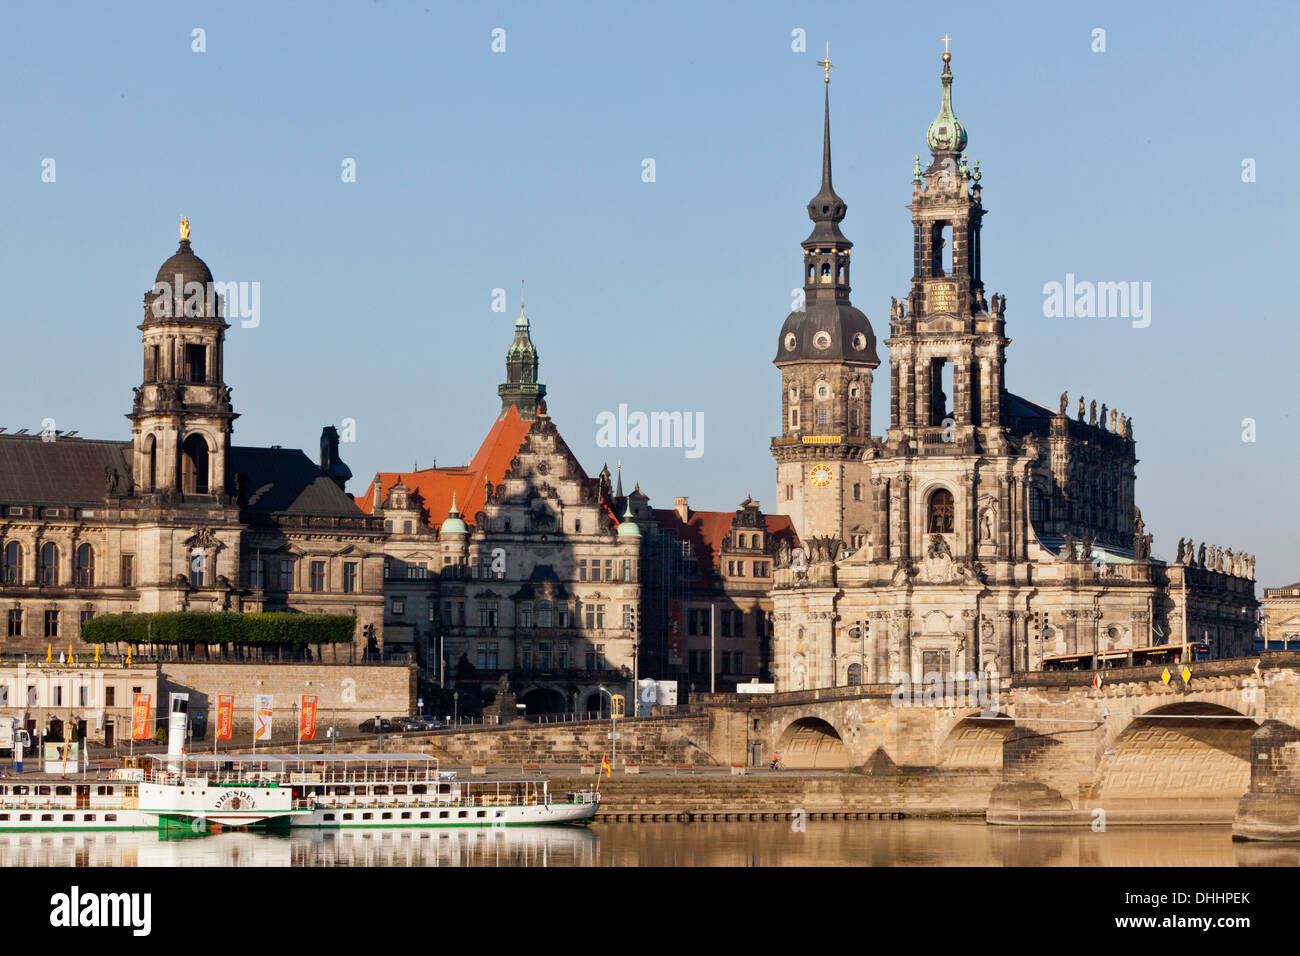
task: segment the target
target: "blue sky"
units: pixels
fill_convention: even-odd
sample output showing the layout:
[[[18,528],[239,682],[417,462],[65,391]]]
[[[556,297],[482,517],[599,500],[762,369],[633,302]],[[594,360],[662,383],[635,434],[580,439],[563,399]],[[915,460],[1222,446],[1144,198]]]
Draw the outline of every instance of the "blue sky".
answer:
[[[493,420],[522,277],[553,418],[590,473],[617,459],[661,507],[685,493],[696,508],[731,509],[748,493],[773,506],[775,473],[767,442],[779,427],[779,377],[770,362],[800,274],[799,243],[810,230],[804,206],[819,186],[822,81],[814,62],[831,41],[835,186],[849,205],[843,230],[854,242],[854,301],[886,338],[890,297],[905,294],[911,273],[910,168],[939,102],[940,36],[953,36],[954,104],[984,174],[983,272],[988,290],[1008,295],[1008,388],[1052,407],[1065,388],[1134,416],[1138,446],[1138,502],[1163,558],[1183,535],[1257,553],[1260,583],[1274,586],[1300,579],[1292,482],[1298,459],[1290,394],[1299,340],[1292,301],[1297,200],[1290,167],[1300,149],[1290,74],[1298,16],[1294,4],[1023,4],[903,6],[846,4],[53,4],[15,2],[0,10],[0,266],[5,295],[1,426],[37,430],[45,417],[88,437],[125,438],[132,386],[139,383],[141,296],[174,246],[181,212],[217,279],[261,282],[261,325],[230,330],[225,364],[237,411],[236,443],[314,447],[322,424],[355,419],[358,441],[342,449],[360,484],[374,471],[466,462]],[[1077,279],[1152,283],[1152,323],[1043,317],[1043,283]],[[597,448],[595,416],[618,408],[703,412],[706,451]],[[888,425],[888,375],[876,375],[872,430]],[[356,159],[357,182],[341,182],[343,159]],[[491,311],[493,289],[507,289],[507,311]],[[792,52],[792,30],[806,30],[807,53]],[[206,53],[191,52],[193,28],[205,30]],[[506,52],[491,52],[493,28],[505,29]],[[43,159],[55,159],[56,182],[41,182]],[[1091,51],[1093,29],[1106,30],[1106,52]],[[1244,159],[1256,160],[1257,182],[1242,182]],[[1242,442],[1244,418],[1255,419],[1257,441]],[[644,158],[655,159],[656,181],[642,182]]]

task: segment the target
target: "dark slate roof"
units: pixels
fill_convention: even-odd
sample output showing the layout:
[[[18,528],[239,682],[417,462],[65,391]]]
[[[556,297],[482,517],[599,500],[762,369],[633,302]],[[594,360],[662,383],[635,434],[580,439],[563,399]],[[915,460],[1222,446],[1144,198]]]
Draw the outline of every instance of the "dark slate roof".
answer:
[[[0,502],[16,504],[38,504],[80,506],[102,505],[107,491],[105,469],[117,470],[121,476],[119,486],[122,493],[126,491],[130,469],[130,442],[104,441],[61,437],[45,442],[40,435],[0,435]]]
[[[1015,418],[1027,417],[1032,418],[1051,418],[1055,416],[1056,412],[1047,407],[1007,391],[1006,395],[1007,399],[1007,408],[1009,415]]]
[[[229,473],[247,475],[242,485],[247,509],[257,513],[284,513],[329,516],[359,517],[363,514],[350,497],[333,481],[321,472],[319,466],[300,450],[291,448],[231,447]]]
[[[878,367],[880,363],[876,348],[876,336],[866,315],[848,302],[829,302],[809,300],[802,311],[795,311],[789,314],[780,331],[777,354],[773,361],[776,365],[798,361],[822,361],[856,363]],[[815,336],[822,331],[829,333],[830,343],[827,349],[818,349],[814,343]],[[860,332],[863,336],[862,349],[854,347],[854,338]],[[791,333],[795,335],[794,349],[787,348],[786,337]]]
[[[213,276],[205,262],[192,252],[190,240],[181,240],[178,250],[161,265],[156,276],[156,283],[165,283],[170,286],[176,284],[175,275],[182,275],[181,289],[173,291],[172,295],[184,295],[184,284],[196,282],[205,286],[213,281]]]

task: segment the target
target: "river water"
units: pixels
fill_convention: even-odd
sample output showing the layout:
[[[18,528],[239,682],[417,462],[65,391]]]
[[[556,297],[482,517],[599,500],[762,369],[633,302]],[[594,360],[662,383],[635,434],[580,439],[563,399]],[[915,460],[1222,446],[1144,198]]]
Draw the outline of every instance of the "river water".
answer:
[[[1300,846],[1234,843],[1227,826],[1114,827],[1103,833],[1074,829],[990,827],[981,821],[887,820],[883,821],[807,821],[802,831],[785,822],[596,824],[588,828],[334,830],[295,830],[289,835],[228,832],[194,837],[163,838],[155,831],[0,834],[0,866],[386,866],[1086,866],[1300,866]]]

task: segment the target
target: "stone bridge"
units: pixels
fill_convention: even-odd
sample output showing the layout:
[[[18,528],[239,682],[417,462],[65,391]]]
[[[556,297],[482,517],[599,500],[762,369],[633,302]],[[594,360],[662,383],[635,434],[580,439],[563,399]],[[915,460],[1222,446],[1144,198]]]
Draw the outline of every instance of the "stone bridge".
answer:
[[[1034,672],[1011,675],[993,694],[988,686],[911,687],[909,694],[892,685],[852,686],[767,695],[703,695],[691,705],[710,714],[710,753],[721,762],[762,762],[776,750],[788,767],[852,767],[884,774],[902,768],[995,770],[1003,777],[989,801],[988,822],[1021,825],[1101,825],[1152,822],[1233,823],[1235,837],[1259,839],[1300,839],[1300,652],[1266,652],[1257,658],[1191,663],[1191,678],[1163,680],[1163,665],[1106,669],[1097,688],[1091,671]]]

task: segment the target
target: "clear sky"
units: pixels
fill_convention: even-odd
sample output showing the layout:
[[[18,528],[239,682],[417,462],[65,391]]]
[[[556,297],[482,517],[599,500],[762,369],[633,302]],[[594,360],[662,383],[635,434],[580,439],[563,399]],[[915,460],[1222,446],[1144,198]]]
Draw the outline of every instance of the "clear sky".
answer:
[[[955,109],[983,172],[985,286],[1008,296],[1008,388],[1054,408],[1062,389],[1133,415],[1138,446],[1138,503],[1165,559],[1183,535],[1258,554],[1257,577],[1270,587],[1300,579],[1295,496],[1297,414],[1289,405],[1300,341],[1295,322],[1296,4],[864,4],[860,3],[446,4],[426,3],[5,3],[0,16],[0,270],[4,285],[0,426],[38,430],[44,418],[88,437],[126,439],[132,386],[140,382],[141,297],[176,244],[179,214],[190,216],[194,247],[219,279],[262,283],[260,325],[230,330],[225,365],[237,412],[235,443],[315,448],[321,425],[354,419],[357,443],[342,446],[358,490],[375,471],[467,462],[493,421],[522,278],[553,418],[590,474],[617,459],[660,507],[685,494],[694,508],[733,509],[747,493],[775,506],[770,437],[779,430],[780,381],[770,362],[800,274],[800,242],[810,230],[804,205],[819,187],[823,82],[815,62],[831,41],[835,186],[849,206],[843,232],[855,242],[853,299],[886,338],[890,297],[905,295],[911,272],[911,166],[939,104],[940,37],[952,35]],[[597,414],[630,408],[704,413],[704,451],[597,448]],[[1043,285],[1078,280],[1151,282],[1151,320],[1045,318]],[[888,356],[874,388],[873,432],[888,425]],[[506,289],[506,312],[491,310],[496,288]],[[792,51],[794,30],[805,30],[807,52]],[[492,52],[494,28],[505,30],[505,52]],[[205,53],[192,52],[194,28],[204,29]],[[1242,182],[1244,160],[1255,160],[1256,182]],[[42,182],[43,160],[54,159],[55,182]],[[357,182],[342,182],[342,163],[351,158]]]

